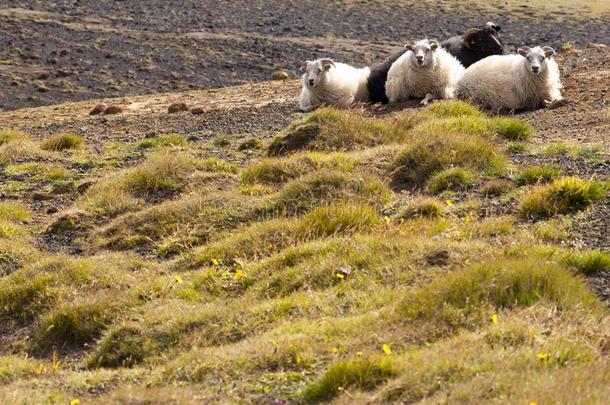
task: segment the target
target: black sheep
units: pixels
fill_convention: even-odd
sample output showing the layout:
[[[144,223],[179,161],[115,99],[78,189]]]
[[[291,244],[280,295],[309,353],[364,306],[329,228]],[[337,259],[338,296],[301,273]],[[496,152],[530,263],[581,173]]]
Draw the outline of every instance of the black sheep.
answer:
[[[389,102],[385,92],[385,85],[390,67],[395,61],[407,51],[407,49],[403,49],[393,54],[380,63],[371,67],[371,71],[367,83],[367,87],[369,94],[369,101],[372,103],[380,102],[385,104]]]
[[[461,36],[456,36],[448,39],[442,42],[441,46],[457,58],[466,68],[478,61],[488,56],[495,55],[501,55],[503,52],[503,45],[499,35],[501,28],[492,22],[488,22],[485,26],[478,28],[473,28],[468,30]]]

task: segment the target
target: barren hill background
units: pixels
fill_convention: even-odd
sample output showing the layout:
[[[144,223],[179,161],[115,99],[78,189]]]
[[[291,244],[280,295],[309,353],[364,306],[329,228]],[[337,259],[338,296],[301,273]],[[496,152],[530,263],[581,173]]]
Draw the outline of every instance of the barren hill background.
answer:
[[[444,39],[492,19],[503,27],[503,35],[510,49],[520,45],[544,43],[559,48],[568,41],[582,47],[590,42],[607,42],[610,6],[605,1],[597,0],[575,5],[567,1],[482,1],[478,2],[440,1],[229,1],[182,0],[176,1],[19,1],[2,0],[0,6],[0,110],[45,105],[67,101],[134,94],[214,88],[268,79],[274,70],[281,68],[296,76],[298,63],[302,60],[325,56],[360,65],[378,60],[410,40],[426,36]]]

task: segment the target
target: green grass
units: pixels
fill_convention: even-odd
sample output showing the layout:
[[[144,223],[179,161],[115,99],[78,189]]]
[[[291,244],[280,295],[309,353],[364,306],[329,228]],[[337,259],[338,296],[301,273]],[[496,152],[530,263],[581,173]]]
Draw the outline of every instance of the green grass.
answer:
[[[399,213],[398,217],[406,219],[418,217],[427,217],[431,218],[441,216],[445,209],[445,205],[436,198],[420,197],[412,201]]]
[[[157,137],[145,139],[137,143],[137,147],[143,149],[147,149],[163,147],[183,147],[189,145],[185,138],[181,135],[177,134],[170,134],[166,135],[162,135]]]
[[[0,219],[3,220],[17,222],[22,222],[27,220],[30,218],[30,214],[27,208],[22,204],[15,202],[10,202],[0,202]]]
[[[84,138],[80,136],[72,134],[58,134],[50,137],[46,139],[39,145],[42,150],[53,151],[62,151],[72,149],[78,149],[82,147],[84,143]]]
[[[524,218],[544,218],[559,214],[564,214],[585,209],[595,202],[606,197],[607,192],[605,188],[601,183],[594,181],[587,181],[572,177],[566,177],[555,180],[552,184],[542,186],[537,186],[522,198],[517,209],[518,215]]]
[[[575,252],[564,257],[562,261],[568,266],[574,268],[579,272],[585,274],[591,274],[603,271],[610,271],[610,255],[607,253],[600,250],[593,250],[589,251]]]
[[[477,178],[477,174],[475,172],[458,167],[454,167],[452,168],[446,169],[435,174],[426,182],[426,191],[429,193],[438,193],[447,190],[458,191],[466,188],[475,182]]]
[[[498,309],[519,306],[529,306],[543,298],[555,303],[560,309],[567,309],[579,306],[594,306],[599,305],[595,297],[582,281],[578,280],[567,270],[557,265],[541,263],[535,260],[522,260],[490,263],[478,265],[439,279],[404,299],[401,305],[401,313],[413,319],[443,318],[451,324],[460,325],[468,321],[469,316],[477,313],[486,303]]]
[[[10,142],[30,140],[30,137],[26,134],[23,133],[19,131],[11,130],[0,130],[0,145],[2,145],[6,144]]]
[[[560,168],[551,166],[533,166],[524,168],[517,176],[515,180],[516,184],[521,186],[534,184],[541,183],[548,183],[556,179],[560,176],[562,172]]]
[[[257,138],[250,138],[240,143],[238,147],[238,150],[243,151],[250,150],[263,149],[265,145],[265,144],[261,139]]]
[[[440,101],[420,110],[384,111],[321,109],[294,122],[279,136],[313,138],[278,156],[264,156],[258,138],[268,145],[266,134],[207,137],[158,136],[139,143],[99,140],[72,153],[43,150],[24,134],[0,131],[0,171],[8,180],[0,184],[0,320],[3,341],[0,350],[0,403],[16,403],[164,403],[317,403],[493,403],[510,399],[520,403],[602,402],[607,396],[608,309],[596,282],[610,269],[602,238],[586,238],[575,224],[589,219],[592,236],[603,235],[603,211],[575,212],[607,196],[607,181],[560,178],[558,171],[524,166],[518,156],[509,163],[504,153],[530,134],[528,125],[488,116],[464,101]],[[576,238],[587,242],[582,251],[569,248]],[[522,214],[523,207],[541,209],[542,215]],[[582,158],[578,164],[589,170],[590,159]],[[39,202],[34,191],[50,198]],[[571,160],[560,159],[563,171]],[[117,129],[109,119],[108,131]]]
[[[358,358],[350,360],[342,360],[332,364],[320,379],[306,387],[302,395],[305,401],[314,403],[327,401],[340,394],[342,390],[346,390],[352,388],[369,390],[386,381],[398,373],[398,367],[394,359],[387,357],[379,357],[377,358]]]
[[[389,119],[384,120],[364,117],[354,112],[337,110],[330,108],[320,108],[300,120],[291,123],[289,127],[276,136],[269,147],[270,154],[277,155],[302,150],[331,151],[349,151],[379,145],[404,141],[409,137],[408,130],[414,125],[414,115],[407,112]]]
[[[575,159],[582,158],[592,162],[597,162],[602,160],[605,153],[605,149],[599,146],[582,146],[563,143],[554,143],[546,146],[542,151],[543,154],[552,155],[563,155],[571,157]]]
[[[504,139],[510,141],[525,141],[530,139],[533,135],[533,129],[527,124],[519,120],[512,118],[488,118],[481,114],[474,114],[452,115],[446,114],[448,118],[441,118],[425,121],[417,126],[412,130],[416,134],[422,134],[455,133],[455,132],[486,137],[491,139],[496,138]]]
[[[485,175],[494,175],[502,173],[506,165],[504,156],[487,140],[475,135],[453,134],[431,135],[417,139],[396,156],[390,167],[394,183],[403,187],[423,185],[431,177],[437,173],[452,167],[460,167],[481,173]]]

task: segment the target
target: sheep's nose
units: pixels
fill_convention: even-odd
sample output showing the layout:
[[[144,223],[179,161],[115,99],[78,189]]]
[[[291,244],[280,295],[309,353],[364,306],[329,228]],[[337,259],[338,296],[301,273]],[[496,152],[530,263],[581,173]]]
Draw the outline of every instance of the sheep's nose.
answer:
[[[422,61],[423,60],[423,56],[421,55],[417,55],[416,57],[418,61]]]
[[[532,66],[532,70],[535,74],[536,73],[539,71],[539,67],[535,66]]]
[[[309,79],[309,85],[312,86],[314,85],[315,81],[314,79]]]

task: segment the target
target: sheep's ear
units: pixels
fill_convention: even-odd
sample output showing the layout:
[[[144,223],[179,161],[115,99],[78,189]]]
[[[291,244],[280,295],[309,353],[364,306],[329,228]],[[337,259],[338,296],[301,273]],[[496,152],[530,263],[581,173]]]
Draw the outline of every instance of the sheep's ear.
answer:
[[[468,30],[463,34],[464,43],[466,47],[470,47],[476,45],[477,41],[477,38],[480,31],[481,30],[477,28],[473,28]]]
[[[334,62],[330,59],[323,59],[320,61],[325,71],[328,71],[330,68],[335,66]]]
[[[300,71],[302,72],[306,72],[309,62],[310,61],[305,61],[304,63],[303,61],[300,67]]]
[[[434,40],[430,40],[429,43],[430,47],[433,52],[439,47],[439,45],[438,41]]]
[[[490,27],[492,29],[497,32],[500,32],[501,28],[501,27],[491,21],[486,23],[486,26]]]
[[[546,58],[549,58],[555,55],[556,54],[555,50],[552,47],[546,46],[545,45],[542,49],[544,52]]]
[[[405,44],[404,47],[407,51],[413,51],[413,45],[408,43],[409,44]]]
[[[518,54],[524,57],[526,57],[528,53],[530,50],[530,48],[526,46],[519,48],[517,51]]]

